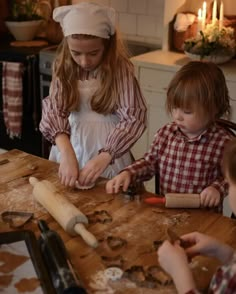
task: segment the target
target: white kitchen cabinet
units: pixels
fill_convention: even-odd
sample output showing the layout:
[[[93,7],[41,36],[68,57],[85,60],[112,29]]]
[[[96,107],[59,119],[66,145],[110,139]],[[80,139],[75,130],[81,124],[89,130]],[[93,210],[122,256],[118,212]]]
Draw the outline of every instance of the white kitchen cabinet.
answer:
[[[143,135],[133,147],[132,151],[136,159],[140,158],[148,149],[153,140],[154,135],[157,130],[165,124],[170,121],[170,119],[166,112],[165,106],[166,96],[166,91],[169,83],[178,69],[179,69],[185,64],[191,60],[183,54],[167,51],[158,50],[131,58],[135,68],[136,75],[141,87],[143,94],[146,99],[148,110],[148,118],[147,129]],[[220,66],[224,72],[229,90],[230,96],[232,98],[231,102],[232,108],[232,120],[236,122],[236,59],[230,62]],[[145,185],[148,190],[154,192],[154,180],[153,180],[146,183]]]

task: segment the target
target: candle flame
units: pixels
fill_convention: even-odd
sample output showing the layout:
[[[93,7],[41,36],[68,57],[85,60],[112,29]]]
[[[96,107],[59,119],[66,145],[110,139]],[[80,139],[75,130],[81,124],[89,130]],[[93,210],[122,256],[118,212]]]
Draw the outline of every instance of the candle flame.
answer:
[[[198,19],[200,20],[202,17],[202,10],[203,9],[199,8],[198,13]]]

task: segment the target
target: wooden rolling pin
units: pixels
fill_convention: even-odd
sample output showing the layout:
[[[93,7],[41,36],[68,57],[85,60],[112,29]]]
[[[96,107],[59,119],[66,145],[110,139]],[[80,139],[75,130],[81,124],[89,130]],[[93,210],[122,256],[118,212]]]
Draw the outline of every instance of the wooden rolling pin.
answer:
[[[62,227],[65,231],[74,236],[74,235],[79,234],[88,245],[95,248],[99,245],[96,239],[90,232],[86,230],[84,224],[88,224],[88,220],[86,216],[77,208],[62,195],[57,191],[55,186],[50,182],[46,180],[40,181],[34,177],[30,177],[29,180],[30,183],[33,187],[33,194],[36,199],[53,217]]]
[[[164,196],[166,197],[153,197],[145,198],[144,201],[145,202],[149,204],[165,204],[165,207],[168,208],[199,208],[200,206],[200,195],[198,194],[192,194],[174,193],[168,193]]]

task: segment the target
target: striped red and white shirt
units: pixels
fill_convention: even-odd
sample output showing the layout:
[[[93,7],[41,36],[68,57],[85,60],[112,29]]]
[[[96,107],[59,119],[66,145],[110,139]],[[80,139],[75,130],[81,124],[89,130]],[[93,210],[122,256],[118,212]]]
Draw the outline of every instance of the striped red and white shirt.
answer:
[[[117,102],[115,113],[119,119],[119,121],[114,129],[108,136],[104,148],[98,151],[106,151],[112,156],[113,160],[120,157],[128,151],[143,133],[146,127],[147,113],[147,109],[145,101],[136,78],[135,79],[133,68],[128,68],[123,66],[119,73],[119,77],[116,81],[119,95]],[[40,130],[45,138],[53,144],[55,144],[55,138],[57,134],[62,133],[70,134],[70,127],[68,119],[70,113],[65,111],[58,105],[58,101],[61,94],[61,86],[59,80],[55,79],[51,83],[49,96],[43,100],[42,109],[42,118],[40,124]],[[79,79],[84,80],[94,78],[99,78],[99,70],[91,72],[80,71]]]
[[[155,174],[159,174],[160,195],[173,192],[178,193],[201,193],[203,189],[209,186],[215,187],[220,193],[222,197],[226,195],[227,191],[227,185],[223,178],[221,170],[221,164],[224,147],[231,138],[230,134],[223,128],[217,124],[213,124],[200,135],[196,138],[192,139],[187,138],[178,128],[174,122],[164,126],[164,127],[157,131],[153,142],[149,150],[142,159],[136,161],[126,169],[131,172],[133,181],[145,181],[151,179]]]

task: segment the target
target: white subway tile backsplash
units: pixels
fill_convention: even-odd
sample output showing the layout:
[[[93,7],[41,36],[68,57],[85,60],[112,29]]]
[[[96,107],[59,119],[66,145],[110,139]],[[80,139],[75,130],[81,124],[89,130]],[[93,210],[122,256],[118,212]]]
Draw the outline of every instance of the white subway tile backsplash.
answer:
[[[111,6],[116,10],[117,14],[117,20],[121,31],[123,35],[125,35],[127,39],[152,44],[161,47],[162,43],[163,25],[164,8],[164,4],[165,0],[92,0],[94,2],[106,5]],[[86,0],[72,0],[72,3],[78,3]]]
[[[129,8],[128,6],[129,11],[128,11],[129,13],[138,14],[146,14],[147,10],[147,0],[140,1],[140,0],[136,1],[138,0],[129,0],[128,3]]]
[[[139,15],[137,17],[137,34],[142,36],[155,37],[157,34],[157,20],[155,16]]]
[[[158,16],[163,15],[164,0],[163,1],[153,0],[147,0],[147,14],[149,15],[153,15]]]
[[[163,37],[163,24],[162,20],[161,20],[157,22],[156,33],[156,37],[162,39]]]
[[[128,10],[128,0],[111,0],[111,6],[118,12],[127,12]]]
[[[119,16],[119,27],[121,31],[122,32],[126,34],[135,35],[137,34],[137,16],[134,14],[126,14],[120,13]]]

